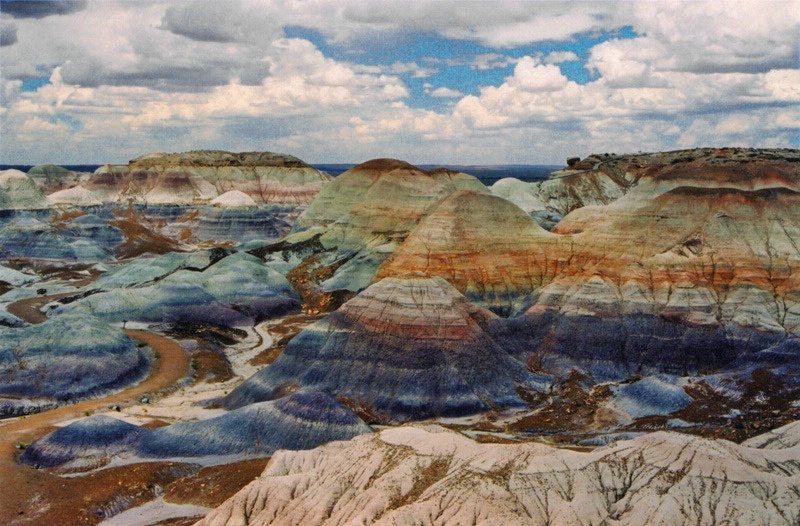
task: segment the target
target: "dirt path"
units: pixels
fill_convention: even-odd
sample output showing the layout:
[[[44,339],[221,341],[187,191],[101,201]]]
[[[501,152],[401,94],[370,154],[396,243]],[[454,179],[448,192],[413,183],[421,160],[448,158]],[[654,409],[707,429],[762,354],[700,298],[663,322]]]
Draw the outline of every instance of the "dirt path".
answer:
[[[63,298],[76,295],[72,292],[70,293],[65,293],[48,296],[40,296],[24,299],[7,305],[6,310],[9,313],[29,323],[36,324],[44,322],[48,319],[39,309],[47,303]]]
[[[175,341],[153,333],[137,330],[124,330],[128,336],[150,346],[160,356],[155,362],[148,377],[143,381],[122,391],[101,398],[89,400],[24,417],[0,422],[0,524],[36,524],[25,520],[36,508],[50,504],[56,506],[60,496],[73,493],[80,484],[80,479],[65,479],[16,463],[16,457],[21,452],[15,448],[18,443],[28,444],[51,430],[56,423],[83,416],[88,412],[106,408],[112,404],[123,405],[137,401],[144,394],[151,396],[172,386],[188,374],[189,360],[183,348]],[[66,295],[56,295],[19,301],[6,307],[9,312],[31,323],[38,323],[47,319],[38,309],[46,303]]]

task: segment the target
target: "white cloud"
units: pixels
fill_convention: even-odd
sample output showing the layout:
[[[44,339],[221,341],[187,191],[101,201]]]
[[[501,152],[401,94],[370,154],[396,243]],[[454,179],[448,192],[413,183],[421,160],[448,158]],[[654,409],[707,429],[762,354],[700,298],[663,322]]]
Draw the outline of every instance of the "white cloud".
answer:
[[[350,67],[355,71],[363,73],[367,73],[378,74],[382,73],[394,75],[399,75],[411,73],[412,78],[426,78],[434,75],[438,73],[437,69],[421,66],[415,62],[403,62],[397,61],[388,66],[373,65],[351,64]]]
[[[574,52],[570,51],[553,51],[548,54],[544,59],[544,63],[549,64],[559,64],[564,62],[573,61],[579,61],[580,57]]]
[[[668,56],[669,51],[661,42],[654,39],[641,37],[636,39],[624,40],[617,39],[602,43],[592,48],[587,67],[598,74],[607,81],[610,86],[617,87],[638,87],[655,86],[662,87],[666,85],[664,78],[654,68],[652,64]]]
[[[470,65],[471,69],[482,70],[480,71],[503,68],[516,62],[515,58],[496,53],[483,53],[475,55],[473,61]]]
[[[717,124],[714,129],[714,133],[719,136],[727,136],[746,133],[754,127],[753,117],[741,115],[734,115],[726,118]]]
[[[432,86],[428,88],[427,87],[426,91],[430,96],[438,98],[457,98],[465,96],[461,91],[454,89],[446,87],[432,88]]]
[[[672,1],[631,3],[631,23],[640,34],[645,34],[647,39],[660,42],[667,51],[652,64],[660,70],[677,70],[699,72],[765,71],[777,67],[796,67],[800,58],[798,28],[800,21],[800,10],[795,0],[735,1]],[[654,45],[643,41],[639,43],[648,47]]]
[[[336,28],[331,23],[324,29],[336,34],[338,38],[346,38],[361,31],[366,27],[396,30],[405,29],[436,32],[451,38],[476,40],[491,46],[508,47],[538,41],[566,39],[577,33],[606,28],[609,6],[599,2],[572,2],[548,1],[544,2],[508,1],[496,1],[426,0],[411,2],[388,2],[379,4],[379,8],[373,3],[353,0],[342,2],[332,2],[344,7],[337,14],[342,17],[336,20]]]
[[[488,106],[479,98],[475,96],[466,96],[457,103],[454,112],[454,117],[458,120],[464,122],[467,127],[476,129],[491,128],[497,128],[506,125],[512,118],[497,111],[493,108]]]
[[[558,67],[553,65],[544,65],[538,64],[536,60],[531,57],[522,57],[515,67],[514,74],[511,78],[507,79],[508,83],[524,91],[532,92],[543,91],[557,91],[562,89],[568,84],[568,79],[563,75]]]
[[[243,4],[242,0],[193,0],[176,3],[167,8],[161,20],[160,28],[196,41],[225,43],[236,42],[244,43],[267,42],[282,35],[278,14],[270,4],[264,2]]]
[[[798,145],[800,11],[797,1],[561,2],[423,0],[416,2],[367,3],[360,0],[237,0],[233,2],[95,0],[80,11],[37,19],[0,17],[0,26],[15,26],[17,41],[3,47],[0,87],[0,131],[4,139],[0,152],[4,160],[53,162],[118,161],[152,150],[212,147],[235,149],[282,149],[310,160],[357,160],[388,155],[420,162],[549,162],[594,151],[664,149],[705,144]],[[589,49],[587,66],[593,73],[592,81],[582,86],[564,76],[558,64],[580,59],[571,51],[520,57],[506,48],[546,40],[574,42],[579,34],[616,31],[627,24],[638,37],[610,39]],[[429,35],[470,40],[493,48],[487,52],[472,46],[447,58],[385,60],[393,50],[388,44],[381,61],[358,53],[362,43],[396,42],[400,34],[409,42]],[[338,61],[307,40],[283,38],[284,26],[304,26],[355,52]],[[483,78],[481,73],[514,65],[513,73],[492,85],[475,86],[474,96],[457,91],[447,68],[458,67],[455,74]],[[447,109],[436,112],[419,108],[411,89],[422,82],[408,79],[425,79],[424,93],[448,99]],[[33,92],[22,90],[22,80],[51,74],[51,83]]]

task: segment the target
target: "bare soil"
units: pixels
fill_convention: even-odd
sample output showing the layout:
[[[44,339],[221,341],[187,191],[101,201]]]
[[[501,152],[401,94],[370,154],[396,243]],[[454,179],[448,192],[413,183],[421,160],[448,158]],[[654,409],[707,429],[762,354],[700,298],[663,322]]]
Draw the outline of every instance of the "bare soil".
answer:
[[[94,504],[117,495],[121,498],[132,498],[136,501],[148,494],[141,488],[168,482],[174,470],[161,468],[165,463],[127,467],[120,471],[104,470],[92,478],[64,479],[48,472],[19,464],[17,458],[21,451],[17,446],[28,444],[53,430],[53,426],[60,422],[81,417],[112,405],[123,405],[136,403],[139,397],[145,395],[152,398],[169,390],[188,373],[189,360],[183,348],[175,341],[156,334],[137,330],[125,330],[127,335],[151,347],[159,356],[145,380],[122,391],[100,398],[88,400],[21,418],[0,422],[0,486],[2,493],[0,500],[0,524],[96,524],[104,517],[91,509]],[[9,305],[9,311],[31,323],[42,322],[45,318],[38,307],[57,298],[51,296],[34,298]]]

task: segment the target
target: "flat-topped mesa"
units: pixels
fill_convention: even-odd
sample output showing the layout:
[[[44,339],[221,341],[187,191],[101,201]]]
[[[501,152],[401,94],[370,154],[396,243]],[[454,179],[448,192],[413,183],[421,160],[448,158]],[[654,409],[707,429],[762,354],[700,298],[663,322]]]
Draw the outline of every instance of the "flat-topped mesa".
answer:
[[[376,281],[386,277],[438,276],[445,279],[470,300],[498,312],[509,313],[515,302],[547,283],[553,276],[559,263],[556,259],[549,256],[559,244],[568,242],[564,238],[548,233],[516,205],[499,197],[469,190],[460,190],[443,199],[430,214],[422,220],[405,241],[379,268]]]
[[[650,262],[676,275],[697,273],[691,267],[714,266],[716,271],[727,269],[736,274],[734,282],[747,281],[763,286],[767,276],[755,277],[783,262],[790,266],[800,257],[796,240],[800,234],[800,162],[757,158],[734,162],[740,156],[718,158],[713,156],[687,160],[654,169],[639,179],[638,185],[622,198],[607,206],[585,207],[570,214],[553,231],[562,234],[570,234],[578,247],[606,254],[608,260]],[[707,268],[704,273],[707,280],[713,278]],[[607,265],[612,273],[615,267]]]
[[[246,167],[277,167],[312,168],[308,164],[296,157],[287,154],[268,152],[245,152],[237,153],[219,150],[195,150],[181,153],[151,153],[136,158],[130,161],[128,167],[145,168],[160,166],[178,166],[221,167],[231,166]]]
[[[257,203],[307,203],[331,177],[297,158],[289,155],[266,152],[252,152],[236,153],[213,150],[198,150],[181,153],[155,153],[142,156],[132,160],[125,166],[106,165],[98,169],[84,185],[91,190],[123,201],[130,200],[152,203],[173,203],[180,204],[209,201],[231,190],[238,190],[247,194]]]
[[[387,278],[366,289],[335,312],[302,332],[289,343],[282,354],[268,367],[255,374],[224,399],[227,408],[237,408],[257,401],[275,399],[292,390],[311,389],[328,393],[354,408],[363,418],[378,422],[402,421],[432,417],[471,414],[502,407],[525,406],[520,393],[526,390],[541,391],[549,387],[550,377],[533,374],[494,342],[486,329],[496,316],[473,305],[441,278],[407,279]]]
[[[549,212],[563,216],[574,210],[586,206],[610,204],[644,181],[666,182],[674,178],[685,179],[693,174],[696,181],[704,181],[707,186],[720,185],[738,181],[738,185],[751,178],[766,180],[770,171],[780,180],[782,174],[797,172],[800,151],[787,149],[705,148],[667,152],[626,154],[593,154],[582,160],[570,159],[567,167],[552,173],[549,180],[529,184],[526,188],[516,185],[516,196],[505,196],[533,215]],[[503,196],[508,183],[501,179],[492,191]]]

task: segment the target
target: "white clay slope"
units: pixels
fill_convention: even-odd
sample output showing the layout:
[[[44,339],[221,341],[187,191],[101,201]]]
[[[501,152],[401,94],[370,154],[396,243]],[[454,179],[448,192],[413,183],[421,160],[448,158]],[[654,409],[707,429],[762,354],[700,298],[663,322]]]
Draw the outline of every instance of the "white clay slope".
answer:
[[[479,444],[459,434],[439,427],[408,427],[390,429],[346,442],[335,442],[310,451],[278,451],[260,478],[254,481],[197,524],[205,526],[224,526],[282,524],[325,525],[375,524],[386,525],[454,525],[458,524],[566,526],[596,524],[635,525],[734,524],[749,525],[796,525],[800,519],[800,448],[757,448],[674,433],[658,432],[587,453],[554,448],[539,444]]]

